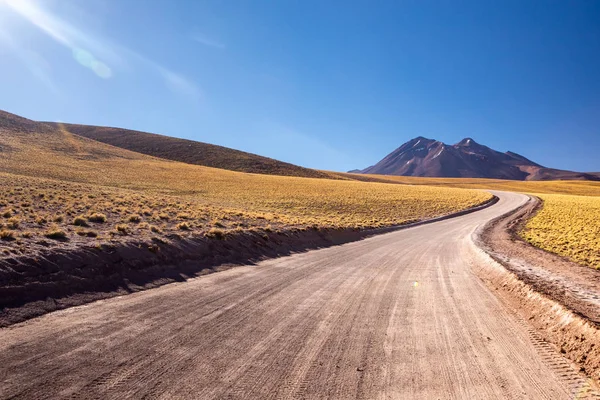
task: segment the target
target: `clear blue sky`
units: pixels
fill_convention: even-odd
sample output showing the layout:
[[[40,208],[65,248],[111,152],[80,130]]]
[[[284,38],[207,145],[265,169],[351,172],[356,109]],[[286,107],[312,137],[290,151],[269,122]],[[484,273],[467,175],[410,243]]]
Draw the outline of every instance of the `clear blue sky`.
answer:
[[[0,108],[34,119],[126,127],[228,146],[315,168],[345,170],[369,166],[406,141],[419,135],[453,143],[467,136],[496,149],[515,151],[547,166],[584,171],[600,171],[600,1],[420,1],[336,1],[65,0],[0,0]]]

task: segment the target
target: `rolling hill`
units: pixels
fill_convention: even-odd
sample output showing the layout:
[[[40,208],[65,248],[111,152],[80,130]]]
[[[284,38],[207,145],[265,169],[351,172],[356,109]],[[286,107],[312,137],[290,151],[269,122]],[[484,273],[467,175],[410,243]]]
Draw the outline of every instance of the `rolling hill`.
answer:
[[[84,125],[45,122],[47,124],[83,137],[139,153],[174,161],[242,172],[276,175],[318,178],[331,178],[326,173],[261,156],[217,145],[144,132],[118,128]]]
[[[583,173],[547,168],[511,151],[503,153],[480,144],[470,138],[466,138],[453,145],[448,145],[439,141],[421,137],[417,137],[405,143],[374,165],[362,170],[353,170],[354,173],[426,177],[485,178],[517,180],[600,180],[598,175],[591,173]]]

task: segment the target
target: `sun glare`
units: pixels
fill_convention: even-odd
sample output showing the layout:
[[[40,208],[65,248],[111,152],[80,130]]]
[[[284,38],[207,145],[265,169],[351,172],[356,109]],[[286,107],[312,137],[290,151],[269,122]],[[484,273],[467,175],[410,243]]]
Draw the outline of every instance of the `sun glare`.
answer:
[[[0,0],[0,6],[6,6],[16,14],[19,15],[52,39],[70,50],[73,57],[76,62],[95,73],[99,77],[105,79],[112,77],[112,71],[110,67],[93,54],[91,50],[86,48],[85,44],[90,42],[90,39],[81,31],[67,22],[57,17],[39,6],[32,0]]]

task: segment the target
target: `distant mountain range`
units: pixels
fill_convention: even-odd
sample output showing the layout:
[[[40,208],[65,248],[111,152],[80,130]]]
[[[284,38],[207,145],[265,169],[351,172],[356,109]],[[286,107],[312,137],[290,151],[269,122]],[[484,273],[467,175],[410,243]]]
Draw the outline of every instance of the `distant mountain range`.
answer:
[[[428,177],[492,178],[497,179],[528,180],[593,180],[600,181],[600,173],[584,173],[547,168],[513,152],[499,152],[476,142],[471,138],[466,138],[453,145],[448,145],[439,141],[425,138],[420,136],[405,143],[374,165],[364,169],[349,171],[354,173]]]

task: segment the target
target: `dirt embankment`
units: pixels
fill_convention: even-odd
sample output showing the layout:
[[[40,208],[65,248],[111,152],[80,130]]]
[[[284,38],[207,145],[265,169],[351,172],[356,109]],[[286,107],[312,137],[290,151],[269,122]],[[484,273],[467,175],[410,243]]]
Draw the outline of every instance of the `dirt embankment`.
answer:
[[[474,267],[480,278],[532,326],[536,329],[534,335],[540,336],[540,343],[550,343],[563,354],[578,365],[587,375],[593,377],[596,382],[600,381],[600,272],[573,262],[565,258],[531,246],[519,237],[518,233],[527,221],[541,208],[542,202],[534,197],[516,212],[507,214],[491,221],[476,234],[475,241],[479,247],[485,251],[487,260]]]
[[[113,246],[93,247],[49,251],[31,256],[0,259],[0,327],[6,326],[53,311],[87,303],[93,301],[135,292],[229,268],[236,265],[252,264],[261,260],[354,241],[373,235],[446,219],[476,211],[496,203],[498,199],[494,196],[489,202],[474,208],[428,220],[400,226],[366,230],[342,229],[322,229],[292,230],[280,232],[253,231],[212,238],[202,237],[198,238],[131,242]]]

